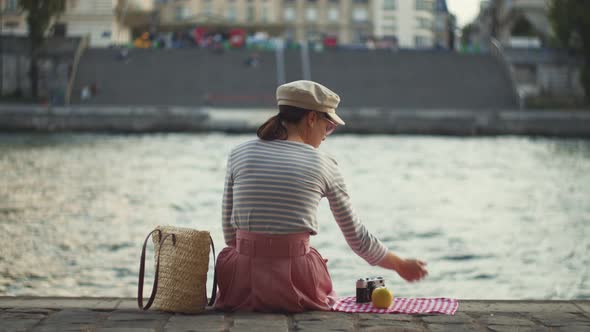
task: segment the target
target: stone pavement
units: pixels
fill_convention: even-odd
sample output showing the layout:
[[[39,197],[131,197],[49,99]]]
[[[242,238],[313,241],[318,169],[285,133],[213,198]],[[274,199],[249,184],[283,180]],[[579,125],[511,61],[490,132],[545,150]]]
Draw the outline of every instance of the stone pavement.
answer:
[[[116,332],[123,331],[138,332],[161,331],[311,331],[503,331],[590,331],[590,301],[491,301],[465,300],[460,302],[459,309],[454,316],[442,315],[357,314],[351,314],[331,312],[308,312],[299,314],[223,313],[211,310],[199,315],[172,314],[154,311],[141,312],[137,307],[136,300],[131,298],[96,298],[0,297],[0,331],[93,331]]]

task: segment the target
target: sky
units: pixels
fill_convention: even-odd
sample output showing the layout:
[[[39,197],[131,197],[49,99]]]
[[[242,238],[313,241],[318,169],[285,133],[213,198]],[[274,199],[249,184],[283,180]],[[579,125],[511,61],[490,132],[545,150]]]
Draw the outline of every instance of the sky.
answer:
[[[466,24],[471,22],[477,15],[479,11],[479,6],[480,0],[447,0],[447,4],[448,10],[452,13],[456,15],[457,19],[458,26],[462,27]]]

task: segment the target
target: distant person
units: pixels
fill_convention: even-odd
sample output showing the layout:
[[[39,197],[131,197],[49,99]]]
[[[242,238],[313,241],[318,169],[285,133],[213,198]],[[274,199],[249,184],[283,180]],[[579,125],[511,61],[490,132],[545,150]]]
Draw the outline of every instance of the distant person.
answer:
[[[82,101],[86,101],[90,99],[91,95],[91,91],[89,86],[86,85],[82,87],[81,92],[81,99]]]
[[[327,198],[334,217],[351,249],[370,264],[393,270],[407,281],[418,281],[427,275],[425,263],[419,260],[401,258],[390,251],[364,226],[354,210],[343,178],[335,159],[318,149],[322,141],[344,122],[335,112],[341,98],[337,94],[320,84],[310,81],[296,81],[279,86],[276,92],[279,113],[266,121],[257,131],[258,138],[241,144],[232,150],[228,159],[222,207],[222,228],[227,246],[218,256],[216,268],[219,290],[215,308],[226,311],[297,312],[309,310],[331,310],[335,295],[325,259],[310,244],[310,236],[317,234],[320,227],[316,216],[318,205],[323,196]]]
[[[129,51],[127,47],[122,47],[118,53],[118,59],[122,61],[127,61],[129,56]]]
[[[256,53],[254,53],[249,55],[245,62],[246,66],[254,68],[258,67],[260,63],[260,58],[258,54]]]

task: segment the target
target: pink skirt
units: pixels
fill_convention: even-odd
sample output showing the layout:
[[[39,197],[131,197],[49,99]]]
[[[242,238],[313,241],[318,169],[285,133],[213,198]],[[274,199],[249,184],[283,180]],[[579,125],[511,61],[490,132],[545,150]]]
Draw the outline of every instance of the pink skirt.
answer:
[[[300,312],[308,310],[331,310],[331,305],[335,303],[335,295],[325,259],[313,248],[309,246],[309,233],[301,233],[282,235],[274,235],[237,230],[236,245],[225,248],[219,253],[216,266],[219,290],[214,308],[225,311],[291,312]]]

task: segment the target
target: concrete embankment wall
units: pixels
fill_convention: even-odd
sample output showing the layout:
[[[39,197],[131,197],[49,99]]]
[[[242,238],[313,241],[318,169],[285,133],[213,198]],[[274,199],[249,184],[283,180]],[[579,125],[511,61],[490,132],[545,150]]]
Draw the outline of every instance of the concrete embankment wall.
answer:
[[[310,78],[331,88],[342,97],[340,106],[344,108],[377,107],[392,109],[475,109],[480,110],[517,108],[518,104],[506,70],[500,62],[490,54],[459,54],[452,52],[441,52],[408,50],[397,52],[373,51],[340,51],[310,52]],[[80,92],[83,87],[94,84],[97,88],[97,94],[83,103],[98,105],[177,105],[191,107],[273,107],[276,103],[274,94],[277,84],[277,60],[274,52],[259,52],[260,65],[253,69],[244,64],[250,53],[245,50],[235,50],[216,55],[203,49],[132,50],[127,61],[117,60],[117,51],[110,49],[88,49],[81,58],[73,94],[73,104],[81,104]],[[299,51],[286,51],[284,57],[285,81],[303,79],[301,57]]]
[[[0,106],[0,131],[38,131],[43,132],[64,131],[113,132],[196,132],[211,131],[252,133],[267,119],[277,112],[273,109],[241,109],[162,107],[110,107],[98,106],[56,107],[20,106]],[[418,110],[391,110],[374,108],[372,109],[338,109],[339,113],[348,125],[338,128],[338,133],[393,134],[452,135],[464,136],[481,135],[524,135],[590,138],[590,111],[492,111]]]

